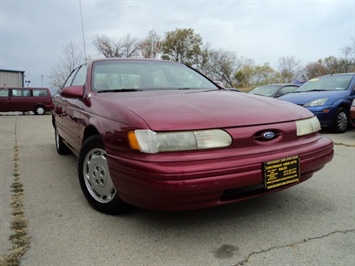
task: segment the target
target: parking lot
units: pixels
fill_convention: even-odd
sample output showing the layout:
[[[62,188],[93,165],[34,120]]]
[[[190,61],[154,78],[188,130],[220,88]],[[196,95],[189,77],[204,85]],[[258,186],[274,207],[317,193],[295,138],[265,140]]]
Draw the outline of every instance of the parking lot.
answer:
[[[335,155],[333,161],[309,180],[290,189],[259,198],[230,205],[202,210],[182,212],[157,212],[134,208],[128,213],[122,216],[109,216],[97,212],[90,207],[81,192],[77,176],[77,159],[73,155],[61,156],[57,154],[54,144],[54,133],[49,115],[40,116],[30,115],[11,115],[1,114],[0,119],[0,186],[1,208],[0,214],[1,238],[0,256],[7,253],[12,244],[9,240],[11,217],[10,199],[14,168],[14,147],[18,145],[18,173],[24,189],[25,214],[29,222],[30,248],[21,259],[21,265],[187,265],[354,265],[355,257],[355,165],[355,133],[353,129],[343,134],[323,133],[335,142]]]

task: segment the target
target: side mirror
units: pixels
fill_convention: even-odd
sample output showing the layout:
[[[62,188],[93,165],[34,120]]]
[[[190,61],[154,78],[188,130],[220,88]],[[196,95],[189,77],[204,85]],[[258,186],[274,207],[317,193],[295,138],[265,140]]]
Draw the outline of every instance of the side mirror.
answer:
[[[83,98],[84,94],[84,86],[78,85],[74,85],[76,86],[72,86],[64,88],[63,89],[60,93],[60,94],[62,97],[71,98]]]

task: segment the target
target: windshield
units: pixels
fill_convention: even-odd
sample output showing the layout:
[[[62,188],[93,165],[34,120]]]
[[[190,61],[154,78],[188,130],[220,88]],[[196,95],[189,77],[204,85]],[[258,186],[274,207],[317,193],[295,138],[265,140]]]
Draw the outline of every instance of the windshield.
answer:
[[[216,85],[197,72],[184,65],[175,63],[162,61],[126,60],[108,60],[106,61],[99,61],[94,64],[92,80],[93,87],[92,90],[99,92],[128,92],[135,91],[158,90],[173,90],[208,89],[219,89]]]
[[[259,87],[258,87],[249,92],[249,93],[257,95],[265,96],[269,96],[270,97],[275,96],[279,89],[280,89],[281,85],[267,85]]]
[[[351,81],[353,77],[353,75],[333,75],[331,76],[326,76],[312,79],[297,89],[295,92],[320,91],[326,91],[343,90],[347,90]]]

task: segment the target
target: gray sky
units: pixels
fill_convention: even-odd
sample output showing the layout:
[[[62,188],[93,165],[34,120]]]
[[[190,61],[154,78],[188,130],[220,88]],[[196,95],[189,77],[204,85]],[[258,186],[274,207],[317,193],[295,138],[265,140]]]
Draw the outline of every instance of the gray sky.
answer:
[[[181,28],[191,28],[202,37],[204,43],[210,43],[211,48],[237,52],[238,57],[251,58],[258,64],[268,63],[277,70],[279,58],[286,56],[293,56],[301,61],[302,65],[330,56],[341,57],[341,48],[350,44],[355,35],[355,0],[313,1],[304,0],[262,1],[233,0],[205,1],[192,0],[186,1],[161,0],[131,1],[109,0],[81,0],[87,54],[94,58],[103,57],[92,45],[93,38],[98,35],[105,35],[119,40],[129,33],[132,37],[145,38],[153,28],[162,38],[166,32]],[[83,39],[79,0],[0,0],[0,69],[25,70],[26,80],[31,80],[31,86],[42,86],[41,74],[43,78],[43,86],[49,86],[50,68],[56,66],[62,54],[62,48],[71,41],[83,47]]]

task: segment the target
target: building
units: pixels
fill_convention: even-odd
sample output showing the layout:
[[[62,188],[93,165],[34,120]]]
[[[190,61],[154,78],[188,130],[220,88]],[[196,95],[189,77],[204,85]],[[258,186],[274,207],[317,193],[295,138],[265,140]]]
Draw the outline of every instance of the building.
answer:
[[[0,69],[0,87],[24,87],[24,76],[25,71],[15,70],[8,70]]]

